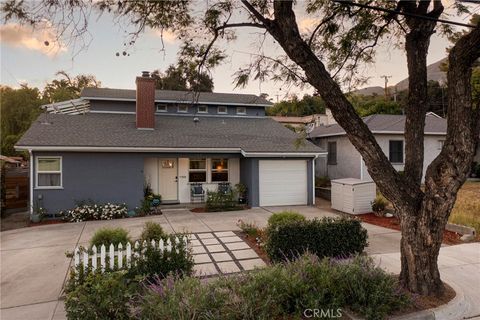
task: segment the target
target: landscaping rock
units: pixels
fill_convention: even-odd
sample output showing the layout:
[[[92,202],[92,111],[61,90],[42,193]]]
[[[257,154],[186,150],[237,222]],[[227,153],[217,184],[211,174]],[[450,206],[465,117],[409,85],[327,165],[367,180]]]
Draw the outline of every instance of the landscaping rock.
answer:
[[[469,242],[474,240],[475,238],[475,236],[471,234],[466,234],[464,235],[459,239],[464,242]]]
[[[395,216],[391,213],[387,213],[386,212],[385,217],[390,218],[394,217]]]

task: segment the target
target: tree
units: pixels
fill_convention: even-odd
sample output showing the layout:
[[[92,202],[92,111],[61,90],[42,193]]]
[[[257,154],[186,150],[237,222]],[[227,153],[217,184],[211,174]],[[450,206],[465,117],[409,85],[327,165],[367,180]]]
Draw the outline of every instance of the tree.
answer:
[[[212,78],[207,73],[198,73],[196,69],[186,69],[181,66],[170,65],[164,73],[158,70],[153,71],[152,75],[156,80],[156,89],[167,90],[181,90],[185,91],[192,90],[199,92],[212,92],[214,87]]]
[[[288,100],[281,101],[275,104],[267,110],[267,114],[272,116],[276,115],[287,116],[303,116],[324,113],[325,111],[325,104],[321,98],[318,96],[303,95],[305,96],[300,100],[295,96]]]
[[[4,86],[0,86],[1,116],[1,151],[2,155],[12,156],[18,154],[13,147],[24,132],[28,129],[32,122],[41,112],[40,106],[43,102],[40,91],[36,88],[31,88],[26,85],[22,85],[19,89],[14,89]]]
[[[57,71],[56,76],[60,78],[53,80],[45,86],[45,88],[43,91],[43,96],[45,100],[49,103],[59,102],[74,99],[79,98],[82,90],[86,87],[100,87],[101,83],[93,75],[83,74],[78,75],[72,78],[71,76],[64,71]]]
[[[440,154],[426,169],[425,187],[421,188],[424,156],[424,126],[428,103],[426,61],[431,35],[437,30],[452,33],[445,25],[437,26],[444,9],[441,0],[412,1],[408,0],[386,1],[341,1],[313,0],[301,5],[290,0],[230,1],[207,2],[202,15],[199,6],[186,1],[96,1],[98,8],[130,19],[138,34],[147,27],[180,32],[180,37],[195,48],[199,69],[219,52],[215,50],[217,41],[235,41],[234,29],[247,27],[262,31],[264,36],[271,36],[271,43],[282,49],[285,54],[275,57],[252,53],[252,63],[236,71],[237,85],[244,85],[251,78],[262,80],[269,79],[314,87],[331,110],[335,119],[344,129],[350,141],[360,153],[380,191],[393,203],[399,215],[401,227],[401,267],[400,280],[403,286],[412,292],[427,295],[441,295],[444,289],[438,268],[437,260],[446,222],[456,199],[456,194],[466,179],[474,154],[474,147],[480,131],[479,109],[473,106],[471,81],[472,65],[480,56],[480,28],[478,24],[461,36],[449,52],[448,89],[448,127],[446,140]],[[408,99],[405,108],[406,119],[405,132],[405,169],[402,175],[395,170],[369,130],[343,92],[339,83],[345,84],[362,80],[358,75],[358,64],[374,60],[376,44],[387,36],[404,41],[409,77]],[[64,19],[68,14],[58,15],[59,11],[83,12],[88,3],[81,1],[68,2],[44,0],[33,6],[18,0],[9,0],[1,6],[5,17],[34,25],[47,19],[59,27],[59,32],[65,32],[67,24],[58,23],[58,19]],[[301,33],[295,12],[303,9],[318,22],[310,31]],[[466,10],[465,6],[456,3],[458,10]],[[73,32],[86,30],[77,26]],[[371,6],[379,6],[386,9],[382,11]],[[265,38],[260,37],[260,44],[265,43]],[[196,31],[199,37],[191,36]],[[205,43],[206,34],[210,39]]]

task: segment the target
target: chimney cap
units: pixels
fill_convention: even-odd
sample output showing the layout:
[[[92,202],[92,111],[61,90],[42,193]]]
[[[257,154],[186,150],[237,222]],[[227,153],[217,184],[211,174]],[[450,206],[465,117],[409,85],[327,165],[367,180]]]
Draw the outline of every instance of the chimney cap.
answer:
[[[146,78],[150,77],[150,72],[148,71],[142,71],[142,77],[148,77]]]

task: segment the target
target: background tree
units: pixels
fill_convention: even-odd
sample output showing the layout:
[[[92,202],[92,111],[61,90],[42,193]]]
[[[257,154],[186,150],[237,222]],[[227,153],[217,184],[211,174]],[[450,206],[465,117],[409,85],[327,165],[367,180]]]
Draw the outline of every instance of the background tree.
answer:
[[[36,88],[31,88],[26,85],[22,85],[19,89],[14,89],[0,85],[1,117],[1,151],[2,155],[12,156],[18,154],[14,149],[14,145],[25,131],[29,128],[32,122],[41,112],[40,105],[42,105],[44,101],[41,96],[41,92]]]
[[[295,96],[288,100],[284,100],[274,104],[273,106],[267,109],[267,114],[273,116],[277,115],[280,116],[302,116],[325,113],[325,104],[323,100],[318,96],[305,95],[300,100]]]
[[[56,73],[57,78],[46,84],[43,91],[37,88],[33,88],[23,84],[19,89],[15,89],[5,86],[0,86],[1,118],[1,151],[2,155],[12,156],[22,154],[14,150],[14,146],[23,134],[42,111],[40,106],[45,104],[79,98],[81,92],[84,87],[96,87],[100,86],[100,82],[92,75],[84,75],[82,74],[72,77],[62,70]]]
[[[82,74],[72,77],[64,71],[59,71],[55,74],[57,78],[48,83],[45,87],[43,91],[43,96],[47,103],[51,103],[64,101],[79,98],[82,90],[86,87],[100,87],[101,83],[92,75]]]
[[[439,155],[426,170],[425,187],[421,188],[424,156],[424,131],[426,112],[428,108],[427,57],[431,35],[436,31],[451,33],[447,25],[436,26],[445,9],[441,0],[412,1],[408,0],[386,1],[345,1],[313,0],[295,3],[287,0],[272,0],[210,1],[205,3],[182,1],[95,1],[95,7],[128,19],[136,29],[133,35],[138,35],[148,27],[177,32],[196,52],[192,57],[200,69],[221,52],[214,44],[236,40],[234,29],[244,27],[263,31],[264,37],[259,39],[261,47],[267,37],[271,45],[285,52],[275,57],[254,53],[250,64],[239,69],[236,73],[237,85],[244,85],[251,79],[280,81],[294,83],[301,87],[312,86],[320,95],[332,112],[335,119],[344,129],[350,141],[360,153],[380,191],[393,203],[401,221],[401,266],[400,281],[407,290],[425,295],[442,295],[444,288],[438,268],[437,260],[447,219],[455,202],[457,192],[465,181],[472,161],[480,129],[479,110],[472,103],[471,77],[473,64],[480,56],[480,26],[476,25],[460,37],[449,53],[448,86],[448,125],[446,141]],[[403,45],[406,53],[409,78],[408,98],[405,107],[405,172],[401,176],[393,167],[372,134],[342,90],[340,84],[348,85],[362,80],[358,73],[358,64],[374,61],[376,47],[379,41],[389,37]],[[14,18],[34,26],[46,19],[58,27],[60,34],[66,34],[69,24],[63,20],[80,15],[93,4],[88,1],[69,1],[43,0],[34,4],[18,0],[10,0],[1,5],[6,20]],[[297,22],[297,13],[304,14],[318,22],[314,28],[302,33]],[[86,26],[74,25],[73,37],[86,32]],[[465,11],[465,7],[455,2],[458,9]],[[370,6],[382,7],[390,11],[382,11]]]

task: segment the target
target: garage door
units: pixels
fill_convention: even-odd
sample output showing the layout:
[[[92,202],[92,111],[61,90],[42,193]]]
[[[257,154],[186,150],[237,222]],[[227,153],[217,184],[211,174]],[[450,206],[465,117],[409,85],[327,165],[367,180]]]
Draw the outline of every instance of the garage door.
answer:
[[[307,160],[259,160],[259,192],[260,198],[259,200],[260,206],[296,205],[307,205]]]

